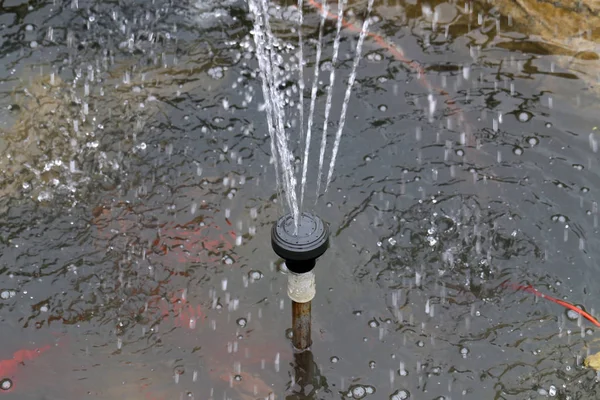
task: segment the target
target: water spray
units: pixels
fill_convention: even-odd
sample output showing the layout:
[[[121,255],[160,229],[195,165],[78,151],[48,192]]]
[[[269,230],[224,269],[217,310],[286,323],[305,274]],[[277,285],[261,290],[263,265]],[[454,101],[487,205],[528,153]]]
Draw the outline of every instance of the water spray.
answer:
[[[326,252],[329,244],[329,227],[318,216],[305,212],[300,216],[298,227],[295,226],[293,215],[288,214],[280,218],[273,226],[271,234],[272,247],[276,254],[284,259],[289,272],[288,279],[288,295],[292,301],[292,329],[293,333],[292,342],[296,350],[305,350],[311,346],[311,302],[316,293],[315,275],[313,270],[316,264],[316,259]]]

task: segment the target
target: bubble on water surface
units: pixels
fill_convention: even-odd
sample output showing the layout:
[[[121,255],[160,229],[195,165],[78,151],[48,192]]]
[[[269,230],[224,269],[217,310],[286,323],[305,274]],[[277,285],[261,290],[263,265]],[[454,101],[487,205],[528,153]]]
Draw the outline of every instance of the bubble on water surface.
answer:
[[[247,324],[247,320],[244,318],[238,318],[236,322],[238,326],[243,327],[245,327]]]
[[[531,113],[525,112],[523,111],[518,114],[518,118],[520,122],[526,122],[530,121],[533,115]]]
[[[208,75],[212,78],[216,80],[222,79],[224,76],[224,72],[222,67],[213,67],[208,70]]]
[[[369,321],[369,326],[372,328],[380,327],[378,326],[380,325],[378,321],[374,319],[373,319]]]
[[[566,310],[566,315],[568,319],[573,321],[577,320],[580,316],[581,315],[577,312],[573,310],[569,309],[570,310]]]
[[[390,397],[390,400],[405,400],[410,398],[410,395],[408,391],[404,390],[397,390],[397,391],[393,393]]]
[[[249,279],[253,280],[251,281],[256,281],[261,279],[263,276],[262,272],[261,272],[257,270],[250,270],[248,274]]]
[[[367,395],[372,394],[375,392],[375,388],[371,386],[365,385],[357,385],[350,388],[348,393],[347,396],[351,398],[357,399],[361,399],[366,397]]]
[[[337,363],[339,360],[340,359],[336,356],[332,356],[330,359],[330,362],[333,363]]]
[[[5,391],[9,390],[12,388],[13,384],[11,380],[7,378],[0,380],[0,389],[4,390]]]
[[[2,290],[4,291],[0,292],[0,299],[1,299],[5,300],[15,296],[16,294],[16,292],[11,290]]]
[[[526,139],[528,144],[533,147],[534,146],[538,144],[539,144],[539,139],[536,137],[531,136]]]
[[[565,216],[560,214],[556,214],[551,217],[551,219],[553,222],[557,222],[564,223],[568,221],[568,217]]]
[[[519,156],[523,154],[523,148],[519,147],[520,146],[516,146],[513,148],[513,152],[514,154]]]

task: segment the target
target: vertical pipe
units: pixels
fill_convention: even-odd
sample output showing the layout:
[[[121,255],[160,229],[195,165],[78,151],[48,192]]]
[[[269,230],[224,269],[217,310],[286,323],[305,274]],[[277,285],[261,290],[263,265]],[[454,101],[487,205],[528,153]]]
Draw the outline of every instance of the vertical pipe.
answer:
[[[305,350],[310,347],[312,343],[311,336],[311,301],[300,303],[292,301],[292,327],[293,333],[292,342],[294,347],[298,350]]]

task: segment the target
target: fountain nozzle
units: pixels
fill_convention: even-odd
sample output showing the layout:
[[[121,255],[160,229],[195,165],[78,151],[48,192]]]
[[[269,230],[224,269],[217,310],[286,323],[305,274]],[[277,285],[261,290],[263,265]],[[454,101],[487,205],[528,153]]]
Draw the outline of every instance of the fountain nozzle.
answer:
[[[311,213],[301,213],[297,230],[295,225],[293,216],[288,214],[280,218],[273,226],[271,235],[272,247],[276,254],[285,260],[287,268],[292,272],[297,274],[301,274],[309,272],[314,268],[317,258],[324,254],[328,247],[329,243],[329,229],[327,224],[323,222],[321,218]]]
[[[317,216],[310,213],[302,213],[297,228],[292,214],[284,215],[273,225],[271,237],[273,249],[277,255],[284,259],[289,272],[288,277],[288,295],[292,301],[292,328],[293,334],[292,341],[295,349],[303,351],[309,348],[312,342],[311,337],[311,302],[316,293],[315,284],[315,275],[313,271],[317,259],[327,250],[329,243],[329,227]]]

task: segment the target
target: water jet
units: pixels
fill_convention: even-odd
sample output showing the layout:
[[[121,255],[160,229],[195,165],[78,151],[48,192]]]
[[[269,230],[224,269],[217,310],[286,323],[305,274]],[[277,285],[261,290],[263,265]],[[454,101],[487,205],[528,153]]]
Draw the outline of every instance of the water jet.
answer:
[[[277,220],[272,227],[271,237],[272,247],[276,254],[283,258],[289,271],[288,280],[288,295],[292,301],[292,328],[293,332],[292,343],[297,350],[305,350],[311,346],[311,302],[316,294],[314,268],[316,264],[316,259],[325,253],[329,244],[329,227],[322,219],[312,213],[302,212],[296,227],[293,215],[287,214]]]

